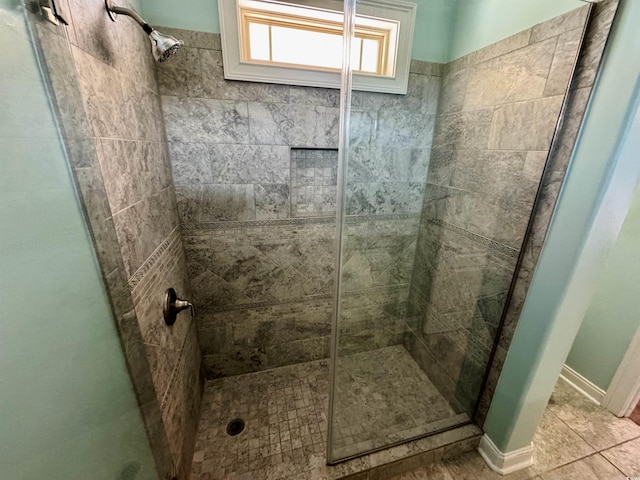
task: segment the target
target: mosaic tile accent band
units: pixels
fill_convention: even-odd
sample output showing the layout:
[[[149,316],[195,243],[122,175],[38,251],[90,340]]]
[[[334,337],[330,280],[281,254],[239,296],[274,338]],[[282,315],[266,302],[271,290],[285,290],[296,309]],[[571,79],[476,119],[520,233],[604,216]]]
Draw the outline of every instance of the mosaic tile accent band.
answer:
[[[436,225],[438,225],[453,231],[464,237],[469,239],[480,245],[482,245],[493,252],[501,254],[516,260],[519,254],[519,250],[500,243],[490,239],[464,229],[456,225],[438,220],[431,220],[430,222]]]
[[[284,225],[296,226],[300,225],[323,224],[335,225],[335,217],[310,217],[308,218],[294,218],[279,220],[251,221],[237,222],[213,222],[201,224],[182,224],[181,228],[186,231],[200,231],[234,229],[269,226]],[[464,229],[456,225],[439,220],[430,220],[430,222],[450,229],[479,243],[496,252],[512,258],[517,258],[518,254],[518,250],[512,247],[500,243]],[[386,215],[349,215],[345,216],[345,224],[351,224],[389,220],[412,219],[419,219],[422,214],[388,214]]]
[[[182,238],[181,238],[179,226],[178,225],[147,259],[144,263],[129,279],[128,284],[129,288],[133,291],[149,272],[154,269],[154,268],[161,259],[164,253],[178,244],[182,246]]]
[[[241,221],[208,222],[202,223],[185,223],[181,224],[181,229],[186,231],[209,230],[220,230],[244,228],[272,226],[292,226],[322,224],[335,224],[335,216],[325,217],[290,218],[279,220]],[[406,214],[391,214],[369,215],[345,215],[345,223],[350,224],[390,220],[419,219],[421,215],[420,213],[410,213]]]
[[[258,308],[289,304],[294,302],[283,302],[273,301],[271,302],[262,302],[245,304],[233,306],[219,306],[213,305],[199,310],[205,313],[220,312]],[[382,287],[365,289],[345,292],[344,295],[348,297],[361,297],[378,294],[392,294],[398,292],[408,291],[409,284],[401,284],[399,285],[388,286]],[[304,302],[314,302],[320,300],[327,300],[333,298],[333,294],[319,294],[305,297]]]

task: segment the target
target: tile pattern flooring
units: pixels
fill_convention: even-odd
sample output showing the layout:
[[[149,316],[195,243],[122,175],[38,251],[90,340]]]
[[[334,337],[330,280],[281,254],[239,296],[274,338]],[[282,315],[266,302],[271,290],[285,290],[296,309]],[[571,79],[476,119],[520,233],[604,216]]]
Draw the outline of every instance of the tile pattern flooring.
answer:
[[[333,457],[345,458],[422,435],[437,428],[463,423],[469,418],[465,415],[456,415],[456,413],[405,349],[399,345],[346,356],[339,358],[336,372],[335,423],[335,439]]]
[[[295,469],[309,456],[324,456],[327,429],[328,361],[316,361],[267,371],[224,378],[208,382],[205,387],[201,418],[197,436],[191,478],[205,480],[234,478],[269,479],[286,478],[286,474],[303,473]],[[243,433],[233,437],[226,434],[226,423],[237,417],[243,418],[247,424]]]
[[[631,477],[640,477],[640,427],[628,419],[620,419],[590,401],[560,379],[555,389],[542,422],[534,439],[534,465],[530,468],[503,477],[489,469],[477,452],[468,453],[389,478],[388,480],[524,480],[625,479]]]
[[[213,380],[206,384],[192,467],[192,479],[304,479],[321,478],[325,462],[329,381],[328,362],[323,360],[278,368],[267,371]],[[464,420],[453,411],[402,346],[395,346],[343,357],[337,367],[337,386],[344,395],[336,395],[336,414],[341,426],[336,433],[337,454],[341,456],[362,452],[361,448],[383,446],[393,441],[403,440],[427,432],[431,422],[441,427],[443,421],[451,423]],[[236,436],[226,434],[226,424],[236,416],[246,420],[245,432]]]

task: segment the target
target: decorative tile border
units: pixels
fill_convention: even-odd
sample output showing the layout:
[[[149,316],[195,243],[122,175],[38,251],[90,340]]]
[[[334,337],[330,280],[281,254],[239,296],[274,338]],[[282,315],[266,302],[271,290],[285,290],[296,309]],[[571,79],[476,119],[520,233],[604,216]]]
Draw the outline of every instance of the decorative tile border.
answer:
[[[335,223],[335,217],[311,217],[307,218],[295,218],[271,220],[245,221],[226,221],[192,224],[188,223],[180,225],[183,231],[201,231],[224,230],[262,227],[271,226],[296,226],[318,224],[330,224]]]
[[[517,260],[519,254],[519,250],[474,233],[452,224],[437,220],[430,220],[430,223],[446,228],[474,242],[482,245],[494,252],[515,260]]]
[[[149,289],[154,289],[153,285],[157,282],[159,277],[163,277],[173,271],[181,262],[185,262],[186,258],[182,242],[178,241],[173,241],[165,251],[161,254],[159,259],[153,264],[145,275],[141,277],[138,283],[133,287],[129,287],[134,301],[134,305],[138,305],[140,301],[149,294]],[[156,284],[155,288],[159,288]]]
[[[199,308],[199,311],[205,313],[217,313],[267,307],[290,304],[311,302],[321,300],[331,300],[334,294],[319,294],[317,295],[310,295],[295,301],[276,301],[264,302],[248,303],[230,306],[216,306]],[[391,286],[375,287],[347,292],[343,292],[343,297],[359,297],[373,294],[378,292],[391,293],[400,292],[404,290],[409,291],[409,284],[399,284]]]
[[[345,224],[354,224],[375,221],[383,221],[400,220],[415,219],[419,220],[421,217],[421,213],[408,213],[404,214],[392,214],[370,215],[349,215],[345,217]]]
[[[294,226],[324,224],[335,224],[335,216],[324,216],[320,217],[291,218],[282,219],[251,221],[226,221],[202,223],[197,224],[185,223],[181,225],[182,231],[200,231],[219,230],[236,229],[271,226]],[[383,221],[413,219],[420,219],[421,213],[408,213],[406,214],[359,215],[351,215],[345,217],[345,224],[355,224],[376,221]]]
[[[369,288],[350,291],[343,292],[343,296],[353,297],[362,296],[377,292],[386,292],[390,293],[397,292],[401,291],[405,289],[408,291],[410,284],[408,283],[399,284],[386,286],[373,287]]]
[[[127,285],[132,292],[151,270],[153,270],[156,265],[160,260],[165,252],[176,242],[181,242],[181,236],[179,227],[176,227],[165,239],[147,259],[139,269],[132,275],[127,283]]]

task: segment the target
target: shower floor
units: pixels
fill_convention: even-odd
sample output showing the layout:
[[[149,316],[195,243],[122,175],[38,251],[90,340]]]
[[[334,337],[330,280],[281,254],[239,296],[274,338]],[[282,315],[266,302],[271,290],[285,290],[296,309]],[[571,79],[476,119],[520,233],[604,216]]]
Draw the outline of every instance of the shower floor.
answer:
[[[327,478],[326,448],[329,377],[328,360],[320,360],[271,370],[208,381],[205,388],[201,416],[196,439],[191,478],[199,480],[228,479],[302,479]],[[430,430],[458,423],[461,419],[437,390],[403,347],[399,345],[341,357],[337,367],[335,409],[337,423],[333,451],[344,457],[423,434]],[[246,423],[244,431],[236,436],[227,435],[226,429],[228,422],[240,416]]]

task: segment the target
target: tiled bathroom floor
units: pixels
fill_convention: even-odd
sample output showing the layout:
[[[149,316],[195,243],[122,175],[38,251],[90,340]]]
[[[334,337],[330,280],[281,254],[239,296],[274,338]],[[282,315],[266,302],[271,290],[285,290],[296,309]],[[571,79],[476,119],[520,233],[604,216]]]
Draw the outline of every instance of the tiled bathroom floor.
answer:
[[[571,480],[578,479],[601,480],[626,479],[632,477],[640,477],[640,427],[628,419],[620,419],[588,400],[560,378],[557,384],[543,419],[534,439],[534,464],[531,468],[503,476],[491,471],[477,452],[471,452],[389,478],[388,480],[528,480]]]
[[[325,459],[329,381],[328,361],[316,361],[261,372],[208,381],[205,389],[192,469],[192,479],[260,479],[321,478],[325,467]],[[336,433],[336,447],[340,455],[347,455],[426,433],[428,428],[441,428],[465,419],[455,413],[402,346],[395,346],[340,358],[337,371],[336,417],[340,426]],[[226,434],[226,424],[237,416],[246,421],[245,431],[236,437]]]

